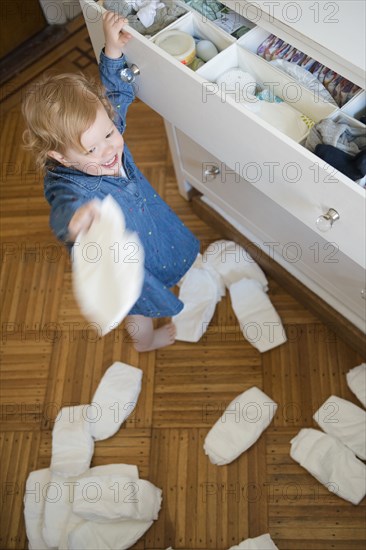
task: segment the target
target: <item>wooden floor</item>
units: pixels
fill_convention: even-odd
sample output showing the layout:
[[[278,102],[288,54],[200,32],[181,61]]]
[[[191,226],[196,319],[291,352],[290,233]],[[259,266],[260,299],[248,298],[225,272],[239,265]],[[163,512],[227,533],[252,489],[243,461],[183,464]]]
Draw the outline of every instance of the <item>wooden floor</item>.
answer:
[[[269,294],[286,327],[289,339],[286,344],[262,355],[243,339],[228,299],[223,299],[205,337],[197,344],[177,343],[158,352],[139,354],[135,352],[122,326],[102,339],[96,339],[79,313],[72,294],[70,264],[66,253],[53,237],[48,226],[49,209],[43,196],[42,177],[35,169],[33,159],[21,149],[22,124],[20,102],[26,85],[45,70],[97,72],[95,60],[85,27],[75,23],[71,35],[65,42],[8,82],[3,89],[1,137],[3,165],[1,187],[2,250],[1,485],[1,549],[27,549],[22,503],[25,481],[31,471],[49,466],[51,454],[51,432],[55,416],[63,405],[88,404],[105,370],[117,359],[143,369],[143,387],[135,412],[115,437],[96,444],[92,465],[121,462],[138,465],[141,476],[163,489],[163,504],[157,521],[136,545],[135,549],[226,549],[244,539],[269,532],[280,550],[365,549],[365,500],[356,507],[330,493],[289,457],[290,440],[302,427],[316,427],[311,415],[332,393],[358,403],[346,384],[346,371],[363,361],[361,357],[271,279]],[[178,194],[162,119],[138,100],[129,110],[127,140],[139,166],[158,191],[201,240],[203,247],[222,236],[195,216],[190,207]],[[254,446],[228,466],[214,467],[203,452],[204,437],[232,398],[254,385],[258,386],[279,404],[275,420]]]

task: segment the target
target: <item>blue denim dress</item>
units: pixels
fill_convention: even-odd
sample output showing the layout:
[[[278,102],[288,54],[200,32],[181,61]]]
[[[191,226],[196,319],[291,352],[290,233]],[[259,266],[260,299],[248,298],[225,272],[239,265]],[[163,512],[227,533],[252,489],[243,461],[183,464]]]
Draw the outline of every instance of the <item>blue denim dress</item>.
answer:
[[[141,295],[129,313],[142,315],[156,318],[176,315],[183,308],[183,304],[170,290],[184,275],[193,263],[199,251],[199,241],[156,192],[136,166],[126,143],[122,161],[126,176],[92,176],[78,170],[60,165],[49,167],[46,172],[44,184],[45,196],[51,207],[50,225],[57,238],[68,245],[68,225],[73,215],[79,207],[95,198],[104,199],[109,193],[115,199],[123,211],[127,228],[137,232],[144,248],[145,256],[145,277]],[[107,58],[102,51],[99,68],[102,82],[106,89],[108,98],[114,106],[116,112],[115,123],[120,133],[124,132],[127,108],[134,98],[133,86],[120,80],[119,73],[126,65],[124,57],[116,60]]]

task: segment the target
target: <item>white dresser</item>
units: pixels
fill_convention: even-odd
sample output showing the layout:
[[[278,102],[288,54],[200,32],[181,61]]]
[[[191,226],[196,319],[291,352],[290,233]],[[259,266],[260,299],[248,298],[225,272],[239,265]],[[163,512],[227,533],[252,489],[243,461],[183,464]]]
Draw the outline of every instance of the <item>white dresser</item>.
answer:
[[[199,13],[186,6],[187,13],[169,27],[210,39],[216,44],[220,53],[195,73],[154,44],[154,37],[147,38],[128,27],[133,38],[126,47],[126,61],[137,66],[140,72],[135,81],[139,98],[164,117],[181,194],[188,199],[192,186],[204,195],[204,199],[249,240],[257,245],[256,251],[269,256],[361,331],[365,330],[366,289],[365,274],[366,239],[366,209],[365,190],[305,148],[303,144],[283,133],[240,103],[235,93],[229,93],[214,82],[227,69],[238,66],[253,75],[259,83],[269,83],[276,94],[293,103],[298,110],[316,122],[328,117],[346,116],[349,125],[360,126],[358,119],[366,110],[366,92],[362,91],[340,109],[322,101],[311,92],[256,54],[257,47],[272,33],[365,89],[365,35],[366,3],[359,0],[311,1],[269,1],[223,0],[224,4],[247,19],[252,30],[237,40],[219,28]],[[103,2],[96,3],[92,0],[80,0],[97,59],[104,44],[101,17]],[[340,216],[332,225],[322,218],[332,208]]]

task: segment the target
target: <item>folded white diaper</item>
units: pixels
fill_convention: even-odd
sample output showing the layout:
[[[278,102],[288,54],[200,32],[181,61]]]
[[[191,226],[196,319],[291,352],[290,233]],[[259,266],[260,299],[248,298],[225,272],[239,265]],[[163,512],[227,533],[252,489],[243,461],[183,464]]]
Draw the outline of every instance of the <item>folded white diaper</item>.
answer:
[[[245,278],[232,284],[229,288],[233,309],[238,320],[244,337],[248,341],[261,352],[267,351],[286,342],[287,338],[281,320],[259,281]]]
[[[104,335],[115,328],[124,318],[138,299],[142,289],[144,278],[144,254],[143,247],[136,233],[126,229],[124,217],[121,209],[109,194],[100,204],[100,218],[94,221],[88,231],[77,236],[73,249],[72,276],[75,296],[82,313],[90,321],[96,324],[98,332]]]
[[[45,550],[51,547],[44,540],[42,532],[44,515],[45,497],[43,490],[49,483],[51,478],[51,473],[48,468],[31,472],[27,478],[24,499],[24,513],[26,532],[28,540],[28,546],[29,550]],[[53,548],[57,548],[56,544]]]
[[[362,363],[349,371],[346,376],[348,385],[351,390],[366,408],[366,363]]]
[[[105,476],[92,476],[79,479],[79,484],[75,489],[75,496],[73,504],[73,512],[83,518],[87,520],[105,523],[119,521],[123,519],[131,519],[149,521],[157,519],[161,505],[162,491],[147,480],[136,479],[124,476],[107,475]]]
[[[72,530],[68,538],[68,550],[124,550],[133,546],[144,534],[151,526],[153,521],[124,520],[117,523],[105,523],[83,522]]]
[[[239,281],[244,278],[257,280],[261,283],[263,290],[268,291],[268,282],[266,277],[262,270],[245,249],[238,244],[232,241],[220,240],[210,244],[205,251],[202,257],[203,266],[208,265],[213,267],[221,276],[226,287],[229,288],[231,284]]]
[[[291,445],[290,456],[303,467],[331,492],[344,499],[354,504],[358,504],[364,497],[366,493],[366,466],[359,460],[355,456],[352,451],[342,444],[338,439],[317,430],[311,429],[301,429],[299,433],[291,440]]]
[[[75,487],[78,485],[80,478],[90,475],[96,476],[109,474],[114,475],[125,475],[138,478],[138,471],[136,466],[120,464],[110,464],[112,465],[93,467],[80,476],[67,478],[53,474],[49,469],[48,480],[40,486],[40,490],[44,503],[44,509],[41,526],[42,536],[48,547],[57,548],[61,550],[67,550],[68,546],[67,539],[68,533],[84,520],[72,512],[72,505],[74,498]]]
[[[115,362],[112,366],[108,368],[100,382],[91,402],[91,406],[95,412],[89,426],[91,434],[95,440],[102,440],[113,436],[119,429],[121,425],[132,412],[136,406],[137,400],[141,390],[142,370],[120,362]]]
[[[260,109],[257,114],[264,120],[283,133],[290,137],[297,142],[304,140],[309,133],[310,128],[314,123],[309,118],[286,102],[276,103],[272,103],[265,101],[260,101]]]
[[[50,470],[54,473],[63,476],[70,477],[79,476],[89,468],[94,449],[94,441],[89,430],[89,423],[85,421],[87,405],[79,405],[81,406],[67,407],[62,408],[56,418],[52,435],[52,454]]]
[[[320,407],[313,416],[314,419],[323,430],[325,432],[338,438],[360,458],[366,461],[366,412],[351,402],[335,396],[331,396]]]
[[[222,465],[227,464],[233,461],[242,453],[252,446],[271,422],[277,408],[277,404],[257,387],[252,387],[235,398],[229,405],[223,414],[206,436],[204,444],[204,449],[210,460],[213,464]]]
[[[192,267],[185,276],[181,285],[179,293],[179,299],[183,302],[184,306],[181,312],[172,318],[174,324],[177,332],[175,339],[190,342],[196,342],[202,337],[208,326],[213,316],[217,302],[221,296],[220,286],[217,279],[210,269],[204,269]]]
[[[238,545],[233,546],[228,550],[278,550],[278,547],[274,543],[271,538],[269,534],[264,534],[254,538],[250,538],[243,541]]]

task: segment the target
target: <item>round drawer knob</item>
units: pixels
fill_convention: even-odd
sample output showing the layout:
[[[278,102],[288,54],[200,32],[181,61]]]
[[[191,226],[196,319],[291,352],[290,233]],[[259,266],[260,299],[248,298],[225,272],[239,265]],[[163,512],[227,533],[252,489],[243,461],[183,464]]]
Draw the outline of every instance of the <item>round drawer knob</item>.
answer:
[[[220,170],[218,166],[214,165],[206,167],[204,174],[206,177],[216,177],[219,173],[220,175]]]
[[[140,70],[139,69],[136,65],[133,64],[129,67],[123,68],[120,72],[120,77],[124,82],[131,83],[135,81],[135,77],[140,74]]]
[[[337,220],[341,218],[340,217],[339,213],[335,210],[331,208],[330,208],[326,214],[319,216],[316,222],[316,225],[319,230],[323,232],[329,231],[332,227],[333,223]]]

